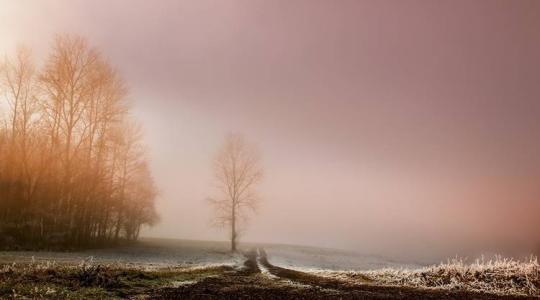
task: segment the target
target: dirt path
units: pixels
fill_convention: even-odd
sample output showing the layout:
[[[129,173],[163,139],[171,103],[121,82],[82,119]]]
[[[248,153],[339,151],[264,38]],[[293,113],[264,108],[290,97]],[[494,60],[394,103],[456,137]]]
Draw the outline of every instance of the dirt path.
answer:
[[[163,288],[155,291],[152,298],[171,299],[525,299],[525,297],[498,297],[486,294],[457,291],[430,290],[399,287],[390,287],[377,285],[366,278],[365,282],[351,283],[336,279],[327,278],[304,272],[279,267],[271,264],[264,249],[258,248],[245,253],[246,259],[242,268],[229,270],[218,276],[205,278],[193,284],[172,288]]]

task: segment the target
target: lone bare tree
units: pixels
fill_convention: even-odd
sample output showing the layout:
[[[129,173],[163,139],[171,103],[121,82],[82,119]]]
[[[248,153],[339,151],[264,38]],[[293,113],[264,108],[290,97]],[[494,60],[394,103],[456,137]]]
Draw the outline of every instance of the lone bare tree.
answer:
[[[217,184],[218,191],[220,195],[217,197],[208,199],[215,211],[214,225],[222,227],[226,226],[230,226],[231,251],[236,251],[238,235],[238,227],[240,218],[246,219],[249,211],[253,212],[256,210],[259,200],[254,187],[262,180],[263,175],[259,153],[255,147],[245,142],[241,135],[232,134],[227,136],[221,148],[216,155],[214,162],[214,174]]]

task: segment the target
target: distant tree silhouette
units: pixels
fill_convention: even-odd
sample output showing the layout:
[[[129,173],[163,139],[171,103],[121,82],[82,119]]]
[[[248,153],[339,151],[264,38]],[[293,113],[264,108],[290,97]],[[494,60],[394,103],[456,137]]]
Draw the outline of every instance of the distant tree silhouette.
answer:
[[[239,232],[238,231],[240,219],[246,219],[248,211],[255,211],[258,205],[259,199],[255,191],[255,186],[262,180],[263,172],[260,162],[260,157],[259,153],[254,146],[247,144],[242,136],[232,134],[227,136],[221,148],[214,159],[213,169],[219,193],[218,197],[208,199],[215,211],[215,215],[212,223],[217,226],[230,226],[230,231],[231,251],[236,251]]]

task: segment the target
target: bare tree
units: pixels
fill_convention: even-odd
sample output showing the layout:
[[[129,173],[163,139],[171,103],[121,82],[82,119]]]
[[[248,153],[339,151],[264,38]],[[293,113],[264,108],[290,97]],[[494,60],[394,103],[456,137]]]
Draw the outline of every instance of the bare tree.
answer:
[[[97,50],[89,46],[84,37],[61,35],[54,41],[51,53],[41,69],[35,67],[28,49],[20,48],[16,56],[0,62],[0,247],[21,246],[25,247],[74,246],[82,247],[124,239],[134,240],[138,237],[141,226],[154,224],[157,220],[154,201],[157,194],[144,151],[142,137],[136,125],[128,117],[129,108],[126,98],[128,92],[121,77]]]
[[[232,134],[227,136],[224,143],[215,158],[213,167],[219,193],[218,197],[208,199],[215,211],[214,225],[223,227],[230,226],[231,251],[236,251],[238,238],[239,220],[247,218],[247,212],[256,210],[259,200],[254,187],[262,180],[263,175],[259,153],[254,146],[246,143],[242,136]]]
[[[4,170],[6,171],[4,182],[10,182],[9,186],[3,186],[9,195],[2,196],[14,202],[11,204],[21,210],[31,211],[31,193],[36,173],[31,162],[35,155],[37,146],[33,134],[40,118],[36,118],[37,104],[35,81],[35,69],[30,50],[19,46],[14,59],[5,58],[0,78],[0,90],[5,91],[4,95],[8,105],[9,114],[6,126],[7,131],[5,137],[9,136],[9,143],[6,153]],[[21,218],[14,218],[14,225],[28,221]],[[4,213],[11,214],[6,209]]]

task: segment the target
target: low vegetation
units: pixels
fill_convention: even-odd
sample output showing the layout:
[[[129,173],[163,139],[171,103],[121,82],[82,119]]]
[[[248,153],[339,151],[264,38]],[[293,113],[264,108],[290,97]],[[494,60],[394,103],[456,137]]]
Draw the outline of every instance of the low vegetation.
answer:
[[[498,256],[489,260],[482,258],[471,264],[466,263],[463,259],[453,259],[438,265],[414,270],[402,269],[386,269],[363,272],[332,273],[332,276],[343,278],[352,281],[363,281],[367,278],[378,284],[383,284],[395,286],[407,286],[412,287],[470,291],[491,293],[501,295],[513,295],[540,296],[540,266],[536,257],[532,257],[526,260],[515,260]]]
[[[206,277],[220,274],[231,268],[226,266],[216,266],[192,268],[168,268],[150,269],[116,264],[106,265],[87,263],[82,263],[78,265],[58,264],[49,262],[33,263],[20,264],[6,264],[0,265],[0,298],[17,298],[83,299],[94,298],[121,299],[133,296],[142,297],[146,296],[150,297],[157,290],[163,288],[174,287],[185,284],[189,284]]]
[[[539,265],[536,259],[521,261],[499,258],[488,261],[481,260],[469,265],[460,260],[454,260],[444,264],[417,270],[399,270],[387,269],[363,272],[304,272],[278,267],[269,263],[264,250],[260,250],[243,252],[245,259],[243,263],[232,265],[201,265],[190,267],[122,264],[118,263],[111,264],[95,263],[91,259],[78,264],[72,262],[54,263],[44,261],[20,263],[0,263],[0,299],[201,299],[232,299],[245,298],[268,299],[431,299],[507,299],[539,297]]]

